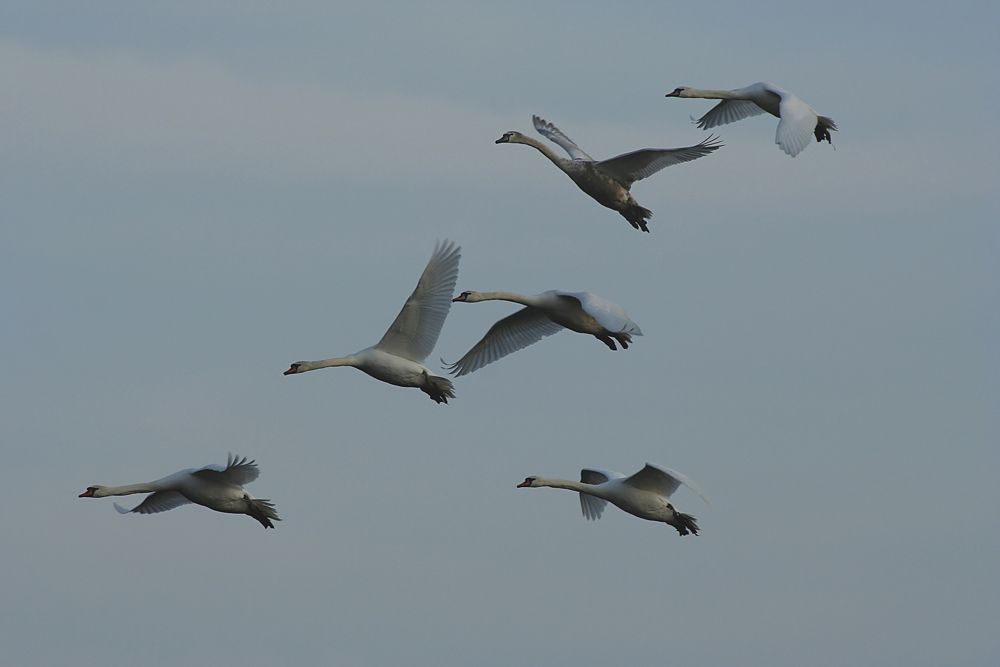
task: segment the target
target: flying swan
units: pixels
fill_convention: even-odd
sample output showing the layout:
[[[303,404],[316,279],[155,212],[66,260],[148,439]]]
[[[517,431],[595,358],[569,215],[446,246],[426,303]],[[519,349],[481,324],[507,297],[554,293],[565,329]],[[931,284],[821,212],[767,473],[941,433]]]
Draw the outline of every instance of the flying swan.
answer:
[[[793,158],[808,146],[812,134],[818,142],[825,140],[832,144],[830,131],[838,129],[832,119],[819,115],[811,108],[791,93],[770,83],[762,82],[731,91],[702,90],[679,86],[665,97],[716,99],[723,100],[696,122],[699,128],[708,129],[765,113],[769,113],[779,118],[775,141],[784,152]]]
[[[642,332],[636,324],[630,320],[622,307],[588,292],[575,293],[552,290],[536,295],[524,295],[507,292],[464,292],[453,301],[472,303],[489,300],[503,300],[521,304],[526,307],[495,323],[481,340],[458,361],[445,367],[457,377],[470,373],[511,353],[526,347],[565,328],[581,333],[593,335],[612,350],[616,350],[615,339],[626,350],[632,335],[641,336]]]
[[[589,520],[596,520],[600,518],[608,501],[630,514],[647,520],[664,522],[674,527],[681,536],[691,533],[697,535],[699,530],[694,517],[676,510],[669,499],[681,484],[688,486],[708,503],[708,499],[695,483],[684,475],[668,468],[647,463],[643,469],[627,478],[619,472],[591,469],[582,469],[580,483],[571,480],[551,479],[534,476],[527,477],[517,488],[547,487],[566,489],[579,492],[583,515]]]
[[[533,116],[534,127],[541,134],[567,151],[572,159],[561,158],[551,148],[537,140],[515,131],[506,132],[495,143],[516,143],[532,146],[541,152],[563,171],[586,193],[602,205],[617,211],[636,229],[649,232],[645,221],[653,215],[651,211],[638,205],[629,191],[632,184],[657,172],[663,168],[705,156],[722,146],[713,136],[694,146],[674,149],[643,149],[628,153],[607,160],[596,161],[583,151],[556,127],[537,116]]]
[[[142,503],[130,510],[114,504],[117,511],[123,514],[129,513],[150,514],[166,511],[190,503],[198,504],[219,512],[250,515],[266,528],[274,528],[272,521],[280,520],[272,503],[268,500],[255,498],[243,489],[243,485],[248,484],[259,477],[259,469],[255,462],[229,454],[225,467],[213,464],[200,469],[187,469],[155,481],[116,487],[91,486],[79,496],[96,498],[144,493],[151,493]]]
[[[309,362],[303,361],[293,363],[284,375],[296,374],[327,367],[352,366],[375,378],[397,386],[418,388],[438,403],[447,403],[447,399],[455,397],[453,383],[447,378],[436,375],[424,366],[423,362],[433,349],[449,311],[457,279],[461,248],[446,240],[436,244],[433,254],[422,274],[417,285],[388,331],[376,345],[349,356]]]

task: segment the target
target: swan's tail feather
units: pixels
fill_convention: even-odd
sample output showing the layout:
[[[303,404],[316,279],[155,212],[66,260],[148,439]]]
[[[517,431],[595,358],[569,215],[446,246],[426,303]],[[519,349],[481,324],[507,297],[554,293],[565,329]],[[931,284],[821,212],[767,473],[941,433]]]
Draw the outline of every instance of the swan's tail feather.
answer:
[[[683,536],[689,534],[698,535],[699,529],[693,516],[675,511],[673,520],[668,523],[678,530],[679,535]]]
[[[253,498],[247,498],[247,514],[262,524],[266,528],[275,528],[270,520],[280,521],[273,504],[270,500]]]
[[[620,210],[621,215],[631,224],[633,228],[646,232],[650,232],[645,222],[652,216],[652,211],[643,207],[632,201],[622,210]]]
[[[425,372],[426,385],[420,389],[425,393],[428,394],[431,399],[438,403],[448,403],[447,398],[455,398],[455,395],[453,383],[448,379],[440,376],[427,374]]]
[[[125,514],[133,512],[135,510],[125,508],[114,502],[114,506],[117,511],[122,514]]]
[[[818,116],[816,126],[814,132],[817,142],[825,140],[832,145],[832,141],[830,133],[831,130],[838,131],[835,123],[831,118],[820,116]]]

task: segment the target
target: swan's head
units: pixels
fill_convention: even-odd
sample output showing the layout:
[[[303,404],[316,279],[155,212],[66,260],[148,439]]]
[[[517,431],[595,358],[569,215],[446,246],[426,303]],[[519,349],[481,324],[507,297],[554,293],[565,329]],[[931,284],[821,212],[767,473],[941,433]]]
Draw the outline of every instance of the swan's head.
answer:
[[[678,87],[673,91],[666,94],[666,97],[678,97],[682,98],[687,97],[692,97],[689,93],[691,89],[687,87]]]
[[[473,291],[464,291],[457,297],[453,299],[453,302],[477,302],[482,300],[480,293]]]
[[[529,476],[521,483],[517,485],[517,488],[530,487],[536,487],[541,486],[537,483],[541,478],[534,476]]]
[[[503,134],[499,139],[495,141],[495,144],[508,143],[525,143],[519,140],[525,136],[519,132],[513,131],[508,131]]]
[[[86,487],[88,489],[77,497],[104,497],[108,495],[105,491],[105,487],[99,485]]]
[[[290,368],[282,374],[285,375],[295,374],[300,372],[300,367],[306,362],[297,362],[292,364],[291,364]]]

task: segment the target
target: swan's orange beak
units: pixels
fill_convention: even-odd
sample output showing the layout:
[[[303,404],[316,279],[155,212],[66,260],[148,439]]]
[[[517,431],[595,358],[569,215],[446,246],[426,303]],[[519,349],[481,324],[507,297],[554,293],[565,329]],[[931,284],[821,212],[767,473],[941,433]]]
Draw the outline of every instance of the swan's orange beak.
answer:
[[[84,497],[92,497],[94,492],[90,489],[88,489],[88,490],[78,496],[79,497],[83,498]]]
[[[525,480],[525,481],[517,485],[517,488],[528,487],[530,487],[531,482],[529,480]]]
[[[283,375],[285,375],[294,374],[298,372],[298,364],[292,364],[290,368],[283,373]]]

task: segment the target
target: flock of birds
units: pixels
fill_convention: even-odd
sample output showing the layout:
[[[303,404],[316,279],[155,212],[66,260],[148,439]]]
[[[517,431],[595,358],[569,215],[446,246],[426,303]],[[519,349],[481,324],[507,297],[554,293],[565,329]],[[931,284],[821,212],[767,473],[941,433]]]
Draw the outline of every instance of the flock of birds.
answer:
[[[444,368],[458,378],[564,329],[594,336],[612,350],[625,349],[641,331],[620,306],[588,292],[547,291],[537,295],[466,291],[454,298],[461,248],[446,240],[438,243],[415,288],[379,343],[348,356],[292,363],[285,376],[328,367],[351,366],[385,383],[420,389],[438,404],[456,396],[452,380],[434,373],[423,364],[435,345],[453,302],[473,303],[490,300],[505,300],[525,307],[496,322],[464,356]],[[647,232],[651,211],[638,205],[629,190],[633,183],[669,166],[706,156],[723,145],[713,136],[694,146],[674,149],[643,149],[597,162],[552,124],[533,115],[534,129],[570,154],[566,160],[541,142],[515,131],[506,132],[495,143],[520,143],[536,148],[569,176],[581,189],[605,207],[618,211],[635,229]],[[184,470],[152,482],[113,487],[91,485],[80,497],[102,497],[149,493],[142,503],[129,510],[114,504],[120,513],[153,514],[191,503],[224,513],[247,514],[269,529],[279,518],[271,501],[255,498],[242,488],[260,475],[255,461],[229,455],[226,465]],[[675,470],[647,463],[643,469],[629,477],[616,472],[591,469],[582,469],[580,482],[529,476],[517,488],[551,487],[578,491],[584,517],[598,520],[608,502],[639,518],[671,524],[681,536],[699,533],[694,517],[676,510],[669,500],[681,484],[688,486],[708,503],[708,499],[693,481]],[[832,143],[829,131],[838,129],[832,119],[821,116],[794,95],[772,84],[759,83],[736,90],[722,91],[678,87],[666,97],[716,99],[722,101],[695,122],[704,130],[768,112],[779,118],[775,143],[793,158],[809,144],[811,136]]]

